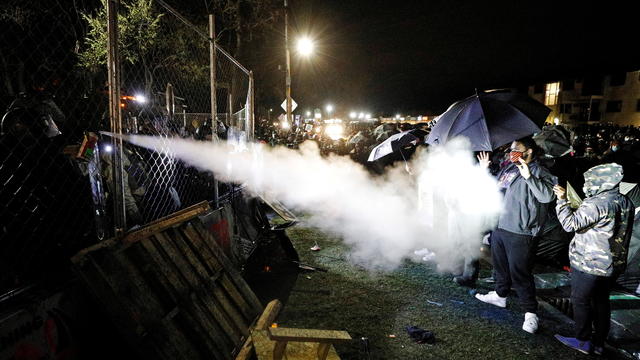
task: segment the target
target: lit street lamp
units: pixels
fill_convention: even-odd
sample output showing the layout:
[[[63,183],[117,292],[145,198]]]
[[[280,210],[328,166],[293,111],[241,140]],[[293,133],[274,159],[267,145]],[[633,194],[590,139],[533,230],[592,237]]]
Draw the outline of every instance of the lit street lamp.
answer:
[[[291,86],[291,76],[290,53],[289,47],[288,24],[288,1],[284,0],[285,34],[286,63],[286,78],[285,82],[286,92],[286,120],[289,124],[293,124],[292,117],[292,109]],[[305,37],[298,40],[297,49],[300,54],[304,56],[309,56],[313,51],[314,45],[312,40],[307,37]]]
[[[330,118],[332,113],[334,109],[333,105],[329,104],[327,106],[326,104],[326,109],[328,117]]]
[[[299,54],[306,57],[310,56],[313,52],[314,48],[314,44],[312,40],[310,38],[306,37],[301,37],[303,38],[298,39],[297,46],[297,50]]]

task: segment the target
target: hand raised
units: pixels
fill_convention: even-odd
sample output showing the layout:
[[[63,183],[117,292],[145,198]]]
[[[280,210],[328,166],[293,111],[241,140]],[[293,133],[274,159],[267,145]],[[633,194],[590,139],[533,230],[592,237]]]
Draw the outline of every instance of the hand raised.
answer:
[[[480,167],[485,168],[485,169],[488,168],[491,162],[491,161],[489,158],[489,153],[487,152],[482,152],[477,155],[477,158],[479,162]]]
[[[527,163],[521,158],[520,157],[519,162],[521,164],[516,164],[516,165],[519,170],[521,175],[525,180],[530,178],[531,177],[531,173]]]

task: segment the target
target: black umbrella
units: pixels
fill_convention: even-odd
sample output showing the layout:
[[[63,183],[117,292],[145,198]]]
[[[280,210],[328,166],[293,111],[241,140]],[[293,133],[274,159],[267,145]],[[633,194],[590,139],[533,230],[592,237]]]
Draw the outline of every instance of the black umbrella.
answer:
[[[391,136],[375,147],[372,150],[368,159],[369,162],[375,161],[383,157],[392,153],[400,150],[404,147],[409,146],[413,146],[417,145],[420,141],[420,139],[409,131],[398,133]]]
[[[543,124],[551,110],[542,104],[527,96],[508,90],[495,90],[497,91],[482,92],[461,101],[455,103],[446,111],[438,117],[427,139],[428,144],[443,144],[457,136],[465,136],[470,140],[473,151],[490,151],[520,138],[528,136],[541,131],[539,126]]]
[[[537,145],[542,148],[546,155],[553,157],[560,157],[572,151],[571,138],[572,135],[570,131],[560,125],[547,127],[533,137]]]

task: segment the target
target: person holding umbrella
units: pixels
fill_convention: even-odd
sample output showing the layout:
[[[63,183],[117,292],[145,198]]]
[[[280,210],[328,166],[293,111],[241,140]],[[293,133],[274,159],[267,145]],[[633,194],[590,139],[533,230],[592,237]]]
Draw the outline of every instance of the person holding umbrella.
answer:
[[[476,294],[476,299],[500,307],[506,307],[507,296],[512,286],[514,287],[525,313],[522,329],[533,334],[538,330],[537,304],[532,267],[532,262],[534,255],[535,238],[543,228],[549,210],[549,205],[555,198],[553,187],[557,182],[557,178],[535,160],[540,151],[534,140],[529,136],[512,142],[510,154],[511,164],[502,169],[498,176],[499,186],[504,195],[504,212],[500,215],[496,230],[491,233],[491,249],[495,278],[495,290],[485,294]],[[481,157],[480,162],[488,162],[488,157]]]
[[[584,173],[585,183],[583,188],[586,198],[576,210],[570,208],[564,187],[557,185],[554,190],[559,200],[555,209],[565,231],[575,231],[575,235],[570,245],[569,254],[571,265],[571,302],[573,306],[575,325],[575,337],[555,336],[562,343],[587,355],[592,351],[597,355],[602,355],[605,341],[609,332],[611,312],[609,296],[616,277],[625,271],[628,250],[633,227],[635,207],[630,199],[620,193],[619,184],[623,178],[623,167],[615,163],[609,163],[596,166]],[[592,336],[592,322],[594,331]]]

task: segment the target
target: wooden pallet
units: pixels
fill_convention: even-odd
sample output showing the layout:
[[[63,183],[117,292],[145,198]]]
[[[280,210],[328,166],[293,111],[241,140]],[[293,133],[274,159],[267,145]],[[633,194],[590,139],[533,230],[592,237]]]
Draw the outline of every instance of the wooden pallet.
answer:
[[[203,202],[159,220],[122,238],[111,239],[79,252],[72,260],[76,271],[105,307],[123,335],[145,358],[164,359],[233,359],[235,354],[250,335],[249,327],[263,310],[259,301],[225,256],[210,233],[204,229],[197,216],[210,211],[207,203]]]

